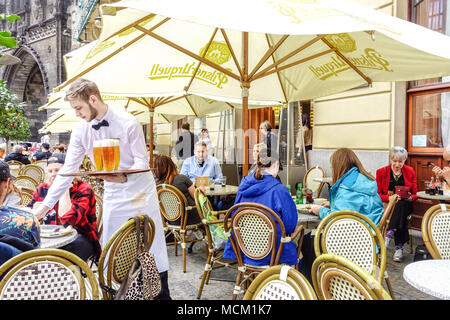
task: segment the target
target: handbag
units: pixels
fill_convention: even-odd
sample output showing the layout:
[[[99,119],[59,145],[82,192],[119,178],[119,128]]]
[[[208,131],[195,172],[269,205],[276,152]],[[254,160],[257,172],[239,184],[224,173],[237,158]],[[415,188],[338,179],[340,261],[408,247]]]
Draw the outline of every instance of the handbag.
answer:
[[[138,253],[136,258],[114,297],[114,300],[153,300],[161,291],[161,281],[159,273],[157,269],[153,254],[144,249],[148,246],[148,216],[144,216],[144,244],[142,244],[140,237],[140,217],[133,217],[136,223],[137,247]]]

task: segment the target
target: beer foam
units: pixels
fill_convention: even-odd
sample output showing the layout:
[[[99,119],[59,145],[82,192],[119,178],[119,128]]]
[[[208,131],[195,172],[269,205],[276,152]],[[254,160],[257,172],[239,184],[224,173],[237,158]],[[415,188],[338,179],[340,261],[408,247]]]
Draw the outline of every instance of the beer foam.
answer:
[[[112,147],[116,144],[114,144],[114,140],[112,139],[106,139],[104,140],[103,141],[103,146],[106,147]]]
[[[113,141],[113,145],[115,146],[119,146],[119,140],[117,139],[110,139]]]
[[[103,145],[103,140],[96,140],[93,142],[93,146],[94,148],[98,147],[102,147]]]

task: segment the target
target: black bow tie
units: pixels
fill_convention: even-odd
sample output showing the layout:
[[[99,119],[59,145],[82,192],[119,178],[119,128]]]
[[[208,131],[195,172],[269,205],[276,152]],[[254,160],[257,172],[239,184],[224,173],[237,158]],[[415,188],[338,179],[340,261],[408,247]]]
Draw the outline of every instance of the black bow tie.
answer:
[[[104,126],[108,127],[109,125],[108,121],[104,120],[98,123],[99,124],[92,125],[92,128],[96,129],[94,130],[99,130],[100,127]]]

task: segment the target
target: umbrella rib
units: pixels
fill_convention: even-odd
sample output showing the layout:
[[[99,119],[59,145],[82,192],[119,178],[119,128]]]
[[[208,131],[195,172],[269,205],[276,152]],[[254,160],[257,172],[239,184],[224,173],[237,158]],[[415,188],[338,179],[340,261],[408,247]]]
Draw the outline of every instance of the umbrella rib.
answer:
[[[139,24],[155,16],[156,15],[152,13],[122,28],[114,33],[104,40],[102,41],[106,41],[129,29],[134,27],[134,26]],[[164,20],[160,22],[160,23],[164,21]]]
[[[177,97],[169,96],[164,98],[163,100],[160,104],[160,105],[165,104],[167,104],[178,100],[183,98],[184,96],[185,95]],[[189,96],[188,94],[187,96]]]
[[[240,80],[239,76],[220,66],[206,59],[201,57],[194,53],[174,43],[169,40],[162,37],[154,33],[153,32],[139,26],[136,26],[137,29],[156,39],[177,50],[213,68],[237,80],[237,81],[241,81]]]
[[[230,104],[232,103],[226,102],[225,103],[229,106],[231,107],[229,108],[235,109],[234,105]]]
[[[224,29],[220,28],[222,29],[220,29],[226,43],[228,48],[229,49],[233,59],[242,79],[243,79],[243,72],[237,59],[235,54],[228,37]]]
[[[280,59],[275,63],[262,70],[251,78],[248,80],[252,81],[265,75],[266,72],[274,68],[280,64],[284,62],[293,56],[307,48],[323,38],[326,35],[318,35],[318,36],[311,40],[306,43],[282,58]],[[273,73],[273,70],[269,73],[269,74]]]
[[[185,100],[186,100],[195,116],[195,117],[199,117],[198,116],[193,107],[191,103],[187,97],[188,96],[184,96]]]
[[[366,81],[369,85],[372,84],[372,80],[368,77],[362,72],[348,59],[336,48],[332,45],[331,45],[329,41],[324,38],[320,39],[329,47],[334,50],[337,55],[342,59],[356,72]]]
[[[215,28],[211,37],[202,55],[202,58],[206,58],[205,57],[215,36],[217,32],[218,28]],[[195,70],[188,84],[184,89],[187,92],[189,89],[197,73],[202,62],[200,61],[199,61]]]
[[[129,97],[129,99],[138,103],[147,107],[151,107],[150,106],[146,100],[144,99],[141,100],[141,99],[134,97]]]
[[[277,69],[269,71],[268,71],[262,74],[260,73],[254,76],[255,77],[251,80],[253,81],[263,77],[265,77],[274,73],[277,72],[281,71],[294,66],[305,62],[330,53],[335,52],[335,50],[334,49],[331,49],[324,51],[310,56],[306,58],[298,60],[289,64],[282,66]]]
[[[254,68],[249,75],[249,78],[253,78],[252,77],[259,69],[272,55],[273,58],[273,54],[282,44],[289,36],[290,35],[285,35],[273,46],[271,48],[268,40],[269,48],[269,49],[265,54],[260,61]],[[268,36],[266,33],[266,38],[267,40]]]
[[[285,89],[281,80],[281,77],[277,66],[275,66],[275,71],[276,69],[278,79],[286,102],[287,101],[288,101]],[[271,46],[268,34],[265,34],[267,43],[268,43],[269,49]],[[274,62],[276,63],[276,60],[273,53],[274,52],[273,50],[271,56]]]

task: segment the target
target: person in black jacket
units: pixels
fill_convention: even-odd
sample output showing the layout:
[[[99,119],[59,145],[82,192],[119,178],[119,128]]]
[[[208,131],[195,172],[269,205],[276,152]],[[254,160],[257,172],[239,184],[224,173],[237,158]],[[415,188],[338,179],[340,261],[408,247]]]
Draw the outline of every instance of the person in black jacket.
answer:
[[[175,148],[177,159],[182,160],[193,156],[194,154],[194,146],[197,142],[198,141],[198,137],[193,134],[190,130],[190,126],[189,123],[184,123],[181,128],[182,132],[178,139],[176,143]]]
[[[50,151],[50,145],[47,143],[42,143],[40,151],[36,151],[36,152],[34,155],[37,161],[42,160],[47,160],[52,154]]]
[[[12,161],[16,161],[20,162],[25,165],[29,164],[31,163],[27,156],[24,153],[24,147],[21,145],[15,145],[13,148],[13,152],[7,155],[4,160],[5,162]]]

